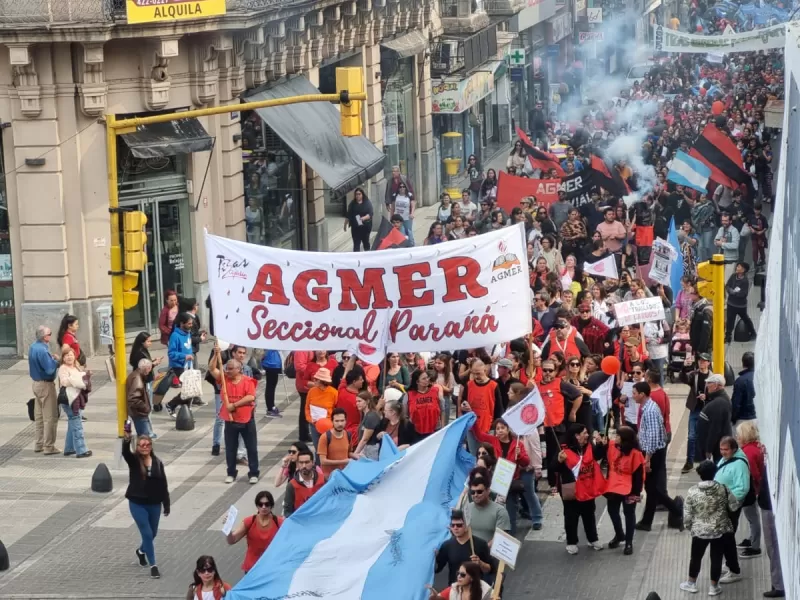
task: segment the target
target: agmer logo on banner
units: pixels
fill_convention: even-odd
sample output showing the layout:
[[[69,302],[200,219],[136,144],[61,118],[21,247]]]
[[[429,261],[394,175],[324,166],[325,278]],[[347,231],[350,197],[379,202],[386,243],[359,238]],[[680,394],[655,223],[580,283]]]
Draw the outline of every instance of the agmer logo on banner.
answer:
[[[227,341],[251,347],[281,350],[337,350],[359,344],[373,345],[382,338],[381,325],[388,318],[388,350],[401,352],[443,349],[454,350],[483,346],[524,336],[532,330],[529,279],[524,232],[521,225],[472,238],[430,246],[365,253],[318,253],[269,248],[209,235],[205,236],[210,291],[216,334]]]

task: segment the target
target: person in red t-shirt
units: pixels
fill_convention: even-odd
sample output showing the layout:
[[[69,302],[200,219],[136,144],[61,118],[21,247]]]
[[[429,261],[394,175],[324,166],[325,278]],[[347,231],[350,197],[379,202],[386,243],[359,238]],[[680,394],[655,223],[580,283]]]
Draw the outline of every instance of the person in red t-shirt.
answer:
[[[670,420],[670,400],[666,392],[661,386],[662,381],[660,371],[656,370],[648,370],[646,375],[647,381],[650,384],[651,390],[650,398],[658,405],[663,418],[667,435],[667,443],[671,442],[672,436]]]
[[[259,474],[256,428],[253,416],[255,404],[256,383],[254,379],[243,375],[241,362],[235,359],[229,360],[225,365],[224,376],[221,370],[222,364],[219,347],[215,344],[215,356],[209,367],[209,372],[220,385],[223,404],[220,411],[220,416],[224,421],[224,436],[227,471],[226,483],[233,483],[237,476],[236,459],[240,433],[244,441],[248,456],[249,481],[252,485],[258,482]]]
[[[275,501],[271,492],[264,490],[256,495],[255,502],[257,513],[247,517],[226,536],[227,543],[232,546],[242,539],[246,539],[247,548],[241,568],[246,573],[254,566],[261,556],[269,547],[284,521],[283,517],[276,516],[273,512]]]
[[[441,418],[441,408],[440,401],[442,394],[441,388],[436,385],[432,385],[427,371],[421,370],[415,370],[411,376],[410,387],[407,393],[408,397],[408,407],[409,419],[414,426],[420,439],[423,439],[436,431],[440,424]]]
[[[358,430],[362,416],[361,412],[358,410],[356,402],[358,393],[363,390],[364,382],[363,370],[359,368],[355,370],[351,367],[346,373],[342,381],[339,386],[336,407],[344,410],[346,414],[346,424],[345,429],[353,440],[357,440]]]

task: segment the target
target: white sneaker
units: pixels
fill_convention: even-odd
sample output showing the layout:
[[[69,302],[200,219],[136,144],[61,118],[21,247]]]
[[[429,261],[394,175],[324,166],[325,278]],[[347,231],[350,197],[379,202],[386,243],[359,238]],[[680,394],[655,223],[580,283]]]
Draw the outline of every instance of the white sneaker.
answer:
[[[568,545],[567,544],[566,549],[569,555],[574,555],[578,554],[579,550],[577,545]]]
[[[728,584],[737,582],[742,579],[742,574],[737,574],[729,571],[723,574],[719,581],[720,584]]]
[[[224,482],[227,484],[230,484],[234,482],[235,478],[235,477],[229,475],[225,478]]]
[[[593,541],[595,542],[589,542],[588,545],[591,548],[597,551],[603,550],[604,546],[598,541]]]
[[[711,596],[716,596],[722,593],[722,589],[720,585],[716,585],[712,584],[709,586],[708,595]]]
[[[698,591],[696,582],[685,581],[680,584],[680,589],[687,592],[693,593],[697,593]]]
[[[251,476],[249,479],[249,483],[251,484],[255,484],[258,483],[259,479],[259,478],[255,476]]]

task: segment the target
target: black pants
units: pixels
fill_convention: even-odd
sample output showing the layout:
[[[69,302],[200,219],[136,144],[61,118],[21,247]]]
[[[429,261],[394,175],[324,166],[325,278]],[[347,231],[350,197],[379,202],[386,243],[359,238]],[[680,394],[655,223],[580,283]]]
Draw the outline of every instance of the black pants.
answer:
[[[240,433],[244,441],[247,452],[248,466],[248,477],[259,477],[259,470],[256,431],[255,421],[252,419],[246,423],[239,423],[227,420],[224,424],[224,433],[225,453],[227,469],[227,475],[235,477],[237,476],[236,462]]]
[[[614,528],[616,538],[620,541],[624,539],[626,546],[632,545],[635,530],[636,514],[636,503],[625,503],[625,496],[614,493],[606,493],[608,515]],[[625,527],[623,531],[622,522],[620,516],[620,507],[622,508],[625,520]]]
[[[578,545],[578,521],[582,519],[585,534],[588,542],[594,542],[598,541],[595,514],[595,500],[583,501],[572,500],[570,501],[563,501],[564,513],[564,524],[565,528],[567,545]]]
[[[705,539],[694,537],[692,539],[689,572],[689,576],[692,580],[696,580],[700,572],[702,560],[707,547],[710,546],[711,565],[710,572],[710,580],[713,582],[718,582],[721,576],[723,553],[723,538]]]
[[[307,392],[299,392],[300,402],[300,411],[298,416],[299,440],[305,443],[310,443],[312,440],[309,431],[309,424],[306,419],[305,414],[305,409],[307,394]]]
[[[273,410],[275,407],[275,393],[281,371],[281,368],[264,368],[265,378],[265,398],[267,410]]]
[[[560,443],[558,434],[553,427],[545,427],[546,460],[547,462],[547,480],[551,488],[556,486],[557,481],[556,472],[557,457],[560,451]]]
[[[756,331],[753,323],[747,312],[747,307],[734,307],[727,304],[726,311],[726,328],[725,335],[726,339],[730,339],[734,330],[737,316],[743,320],[748,331],[753,339],[756,335]]]
[[[723,552],[726,566],[734,573],[739,574],[741,571],[738,559],[738,552],[735,537],[735,535],[738,530],[738,526],[742,510],[741,506],[735,512],[728,512],[733,526],[733,532],[725,534],[721,538],[723,546]]]
[[[370,226],[351,227],[351,235],[353,242],[353,252],[359,252],[363,244],[364,251],[370,251],[370,241],[369,241],[371,230],[371,222],[369,220]]]
[[[581,405],[576,414],[576,422],[585,425],[590,436],[594,430],[594,415],[593,415],[591,403],[584,402]]]
[[[651,471],[646,474],[645,484],[646,496],[645,508],[641,521],[645,526],[651,526],[654,518],[656,507],[663,504],[670,513],[673,519],[682,519],[682,508],[668,495],[667,488],[666,453],[666,448],[662,448],[653,454],[650,461]]]

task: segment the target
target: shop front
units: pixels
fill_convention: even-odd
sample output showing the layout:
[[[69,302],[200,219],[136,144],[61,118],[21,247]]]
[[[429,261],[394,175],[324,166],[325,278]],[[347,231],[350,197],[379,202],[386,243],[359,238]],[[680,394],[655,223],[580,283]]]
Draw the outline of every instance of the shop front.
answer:
[[[12,260],[11,230],[9,218],[8,200],[5,177],[0,178],[0,354],[16,354],[17,332]],[[6,164],[2,143],[0,143],[0,168],[4,174],[6,170]]]
[[[444,187],[459,196],[460,192],[452,183],[464,169],[469,155],[474,154],[481,160],[484,156],[484,150],[495,138],[492,97],[495,90],[495,73],[503,61],[494,61],[483,65],[476,71],[465,77],[449,77],[437,83],[432,83],[432,116],[434,138],[439,147],[441,178]]]

